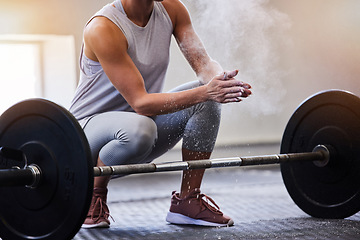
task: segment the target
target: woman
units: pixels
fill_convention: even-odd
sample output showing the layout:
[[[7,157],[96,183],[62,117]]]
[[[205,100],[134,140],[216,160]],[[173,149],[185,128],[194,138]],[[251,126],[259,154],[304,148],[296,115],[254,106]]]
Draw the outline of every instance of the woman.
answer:
[[[150,162],[170,149],[181,139],[183,139],[182,156],[185,161],[210,158],[216,139],[220,120],[220,103],[238,102],[251,94],[250,85],[235,79],[238,71],[224,72],[220,65],[209,57],[201,41],[193,29],[188,11],[179,0],[117,0],[103,8],[90,19],[84,30],[84,43],[81,56],[81,70],[80,81],[70,110],[82,126],[89,141],[95,165],[100,166]],[[199,193],[204,170],[190,170],[183,173],[181,188],[179,193],[173,192],[170,210],[167,217],[168,222],[176,224],[190,224],[216,226],[230,226],[234,222],[217,208],[207,203],[206,196]],[[161,92],[169,60],[170,39],[174,36],[181,50],[198,77],[198,81],[187,83],[167,93]],[[109,227],[109,211],[106,205],[107,187],[110,177],[97,177],[94,182],[94,192],[91,207],[83,228],[99,227]]]

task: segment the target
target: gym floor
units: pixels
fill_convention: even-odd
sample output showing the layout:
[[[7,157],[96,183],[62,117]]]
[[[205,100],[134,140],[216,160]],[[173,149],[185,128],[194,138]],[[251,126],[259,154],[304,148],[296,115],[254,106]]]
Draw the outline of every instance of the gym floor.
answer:
[[[224,213],[232,217],[235,223],[234,227],[222,228],[212,228],[188,226],[179,226],[169,224],[164,220],[170,204],[171,191],[179,189],[181,172],[154,173],[130,176],[112,180],[109,187],[108,201],[111,214],[115,221],[111,221],[111,225],[109,229],[80,230],[74,239],[78,240],[83,239],[89,240],[110,239],[211,239],[360,239],[360,213],[346,219],[337,220],[317,219],[310,217],[296,206],[288,194],[282,182],[281,173],[277,164],[272,166],[208,169],[203,180],[202,192],[214,199]],[[215,150],[212,158],[271,154],[278,153],[279,149],[278,143],[260,146],[247,146],[220,148]],[[179,160],[180,155],[179,151],[174,150],[155,162]]]

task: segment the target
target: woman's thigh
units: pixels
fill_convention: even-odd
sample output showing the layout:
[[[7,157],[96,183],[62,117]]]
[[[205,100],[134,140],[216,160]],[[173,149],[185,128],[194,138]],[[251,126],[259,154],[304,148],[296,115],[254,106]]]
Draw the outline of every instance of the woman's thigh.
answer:
[[[115,112],[108,112],[96,115],[90,119],[84,128],[84,131],[88,139],[93,159],[95,164],[98,157],[107,165],[116,165],[128,163],[135,163],[146,157],[151,151],[157,139],[157,128],[154,122],[151,118],[130,112],[113,111]]]

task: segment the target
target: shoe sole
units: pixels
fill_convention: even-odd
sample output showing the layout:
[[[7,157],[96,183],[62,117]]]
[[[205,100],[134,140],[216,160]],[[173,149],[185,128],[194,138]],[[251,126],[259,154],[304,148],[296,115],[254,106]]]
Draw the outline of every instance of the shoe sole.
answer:
[[[82,228],[86,229],[97,228],[108,228],[111,226],[108,223],[104,222],[99,222],[101,223],[93,224],[82,224]]]
[[[223,224],[205,221],[204,220],[194,219],[181,214],[170,212],[168,212],[166,219],[166,221],[172,224],[185,225],[196,225],[200,226],[219,227],[225,227],[232,226],[234,223],[232,219],[231,218],[227,224]]]

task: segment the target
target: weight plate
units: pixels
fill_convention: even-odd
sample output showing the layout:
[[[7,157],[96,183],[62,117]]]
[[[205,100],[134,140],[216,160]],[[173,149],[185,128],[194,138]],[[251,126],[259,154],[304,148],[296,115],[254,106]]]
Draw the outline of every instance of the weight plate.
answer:
[[[0,118],[0,146],[22,150],[26,156],[28,164],[35,164],[39,166],[42,174],[39,186],[33,189],[26,187],[0,187],[0,238],[5,239],[71,239],[79,230],[87,214],[90,204],[93,188],[93,167],[88,142],[81,128],[73,116],[65,109],[49,101],[41,99],[32,99],[16,104],[5,112]]]
[[[288,153],[311,152],[317,145],[321,144],[327,146],[330,151],[330,160],[325,166],[312,162],[305,162],[307,161],[281,163],[281,172],[286,188],[294,202],[305,212],[313,217],[322,218],[345,218],[357,213],[360,209],[360,99],[356,96],[348,92],[337,90],[331,90],[314,95],[301,104],[291,117],[286,127],[281,144],[281,153]]]

